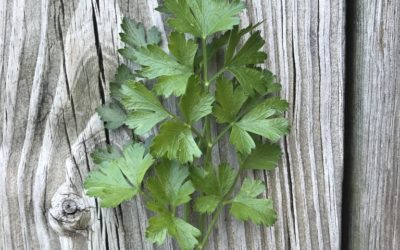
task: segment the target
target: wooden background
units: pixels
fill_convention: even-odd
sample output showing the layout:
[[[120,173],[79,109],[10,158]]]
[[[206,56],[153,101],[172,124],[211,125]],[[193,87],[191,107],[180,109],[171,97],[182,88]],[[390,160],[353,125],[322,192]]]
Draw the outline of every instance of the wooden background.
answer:
[[[268,196],[273,198],[279,217],[274,227],[266,228],[240,223],[225,215],[221,217],[210,241],[209,249],[400,249],[400,171],[400,0],[247,0],[247,11],[241,16],[243,25],[266,20],[260,28],[266,41],[265,51],[270,54],[266,66],[276,73],[283,86],[281,95],[291,103],[287,115],[292,125],[292,132],[282,142],[284,154],[279,168],[267,174],[256,172],[259,177],[265,178],[268,188]],[[121,60],[116,51],[122,46],[118,36],[122,16],[129,16],[142,22],[147,26],[156,25],[164,34],[169,31],[164,25],[162,16],[153,9],[158,6],[157,0],[0,0],[0,249],[155,249],[144,238],[146,223],[146,212],[140,200],[130,201],[115,209],[100,209],[95,201],[83,196],[82,181],[93,165],[88,156],[93,148],[106,143],[105,131],[94,109],[108,98],[108,84]],[[125,131],[110,133],[110,141],[122,145],[130,135]],[[73,214],[63,213],[63,204],[72,200],[77,204],[78,211]],[[215,155],[228,157],[225,144],[221,143]],[[161,249],[178,249],[173,242],[169,241]]]

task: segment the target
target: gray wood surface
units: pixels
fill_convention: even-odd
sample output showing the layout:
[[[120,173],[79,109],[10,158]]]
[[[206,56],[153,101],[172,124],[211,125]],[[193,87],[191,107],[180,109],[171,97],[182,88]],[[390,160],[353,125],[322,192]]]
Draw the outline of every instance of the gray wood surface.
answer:
[[[108,83],[121,59],[115,51],[122,46],[118,38],[119,26],[123,15],[134,17],[148,26],[155,25],[166,35],[163,18],[154,8],[158,5],[157,0],[97,0],[51,1],[1,0],[0,5],[0,236],[0,249],[154,249],[145,239],[143,233],[146,226],[146,212],[140,200],[130,201],[115,209],[100,209],[95,201],[83,195],[82,180],[93,166],[88,156],[94,147],[104,145],[108,139],[102,125],[95,113],[95,109],[108,96]],[[290,101],[290,110],[287,115],[292,125],[292,132],[281,142],[285,152],[279,168],[267,174],[260,172],[253,173],[267,181],[268,196],[273,198],[279,216],[276,225],[270,229],[237,222],[225,214],[221,217],[210,241],[209,249],[339,249],[341,240],[341,211],[343,166],[345,39],[345,0],[298,1],[255,0],[247,2],[247,11],[242,15],[243,25],[265,20],[260,28],[267,42],[265,49],[269,55],[266,66],[276,73],[283,86],[281,95]],[[109,140],[121,146],[130,134],[122,130],[109,135]],[[79,210],[74,214],[62,214],[62,207],[73,199]],[[214,154],[222,158],[230,158],[226,143],[221,143]],[[168,241],[162,249],[177,249],[173,242]],[[385,79],[389,80],[396,72],[391,72]],[[396,83],[387,81],[395,89]],[[376,190],[372,190],[371,195],[377,195]],[[387,51],[395,53],[394,47]]]
[[[349,105],[347,109],[351,126],[350,140],[348,142],[348,156],[346,161],[351,168],[348,174],[346,172],[346,185],[349,191],[348,199],[348,207],[345,211],[348,215],[347,226],[349,231],[348,246],[352,249],[400,249],[400,162],[400,39],[400,1],[359,1],[351,6],[351,15],[358,21],[351,24],[352,36],[352,51],[349,58],[351,66],[349,70]]]

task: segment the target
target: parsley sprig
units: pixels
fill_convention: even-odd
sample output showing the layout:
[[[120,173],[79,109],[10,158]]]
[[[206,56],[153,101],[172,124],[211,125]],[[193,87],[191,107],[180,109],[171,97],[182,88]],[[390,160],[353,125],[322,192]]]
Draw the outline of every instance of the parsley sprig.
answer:
[[[168,236],[173,237],[182,249],[204,248],[222,210],[227,206],[230,214],[238,220],[269,226],[274,224],[276,217],[272,200],[260,197],[264,192],[266,185],[260,181],[241,177],[245,170],[273,170],[282,154],[277,141],[289,131],[288,121],[283,116],[289,104],[274,94],[280,91],[280,86],[271,72],[258,66],[266,60],[267,56],[262,50],[264,42],[259,31],[255,31],[260,23],[240,29],[238,15],[245,7],[241,1],[213,0],[165,0],[158,10],[166,14],[172,31],[168,38],[168,51],[164,51],[160,45],[162,37],[155,27],[146,30],[143,25],[127,18],[123,18],[121,38],[126,46],[118,51],[126,59],[140,68],[133,72],[125,65],[119,66],[114,80],[110,85],[111,101],[96,110],[108,129],[130,128],[136,136],[148,137],[145,144],[137,141],[128,144],[121,150],[111,145],[105,149],[97,149],[92,155],[92,160],[99,167],[89,173],[84,183],[87,195],[99,198],[102,207],[114,207],[138,195],[143,195],[147,208],[154,213],[149,220],[145,236],[153,243],[162,244]],[[238,169],[226,162],[215,164],[211,150],[226,136],[236,153],[239,165]],[[209,70],[209,61],[222,54],[224,63],[214,75]],[[173,97],[179,103],[177,112],[166,107],[162,101]],[[219,134],[213,136],[212,131],[217,125],[221,128]],[[179,216],[178,209],[185,206],[183,218]],[[189,218],[195,213],[199,214],[197,221]],[[206,228],[205,221],[209,215],[212,219]]]

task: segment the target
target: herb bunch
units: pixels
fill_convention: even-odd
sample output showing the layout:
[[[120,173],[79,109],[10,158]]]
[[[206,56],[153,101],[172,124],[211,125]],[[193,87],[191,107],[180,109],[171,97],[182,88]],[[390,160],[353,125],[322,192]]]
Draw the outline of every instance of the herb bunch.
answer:
[[[288,121],[282,116],[288,107],[288,103],[273,95],[281,90],[272,72],[257,66],[266,60],[267,56],[261,49],[264,43],[259,31],[254,30],[259,24],[240,29],[238,15],[245,7],[241,1],[213,0],[166,0],[158,10],[168,15],[168,23],[172,30],[168,38],[169,53],[160,48],[161,36],[155,27],[145,31],[143,25],[127,18],[123,18],[121,39],[126,45],[119,52],[125,58],[138,66],[139,70],[133,72],[125,65],[119,66],[115,79],[110,85],[111,102],[96,109],[108,130],[126,126],[133,130],[134,138],[145,137],[153,131],[154,136],[148,136],[145,142],[136,141],[126,145],[122,151],[111,145],[105,149],[97,149],[91,156],[98,168],[90,173],[84,183],[87,195],[99,198],[103,207],[114,207],[138,195],[142,195],[153,215],[148,222],[146,237],[153,243],[162,244],[168,235],[175,238],[181,249],[204,248],[222,210],[227,206],[231,215],[241,221],[251,221],[257,224],[273,225],[276,219],[272,200],[258,197],[266,190],[263,181],[240,177],[245,170],[273,170],[282,153],[276,142],[289,131]],[[234,150],[240,166],[237,170],[229,163],[213,164],[217,161],[212,156],[212,150],[220,140],[227,137]],[[223,65],[214,75],[209,72],[209,62],[219,55],[223,55]],[[161,101],[167,99],[178,100],[179,111],[169,110]],[[184,214],[181,218],[177,210],[184,206]],[[213,136],[212,130],[218,126],[220,133]],[[205,222],[208,216],[212,218],[207,227]],[[197,212],[197,219],[189,219]],[[235,191],[238,184],[240,189]]]

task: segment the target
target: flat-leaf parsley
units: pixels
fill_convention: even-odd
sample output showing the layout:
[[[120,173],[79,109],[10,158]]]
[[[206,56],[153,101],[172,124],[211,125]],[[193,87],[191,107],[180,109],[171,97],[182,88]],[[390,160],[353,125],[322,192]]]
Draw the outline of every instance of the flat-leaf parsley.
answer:
[[[127,144],[121,151],[111,145],[104,149],[97,149],[91,156],[98,169],[90,172],[84,183],[87,195],[99,198],[102,207],[116,207],[121,203],[138,195],[142,195],[147,207],[154,215],[149,219],[145,236],[153,243],[162,244],[167,236],[174,237],[181,249],[204,248],[222,210],[226,207],[235,219],[269,226],[274,224],[277,217],[272,200],[260,197],[266,186],[262,181],[246,178],[242,181],[241,174],[246,170],[273,170],[282,154],[277,141],[289,132],[289,122],[283,117],[289,103],[273,95],[281,90],[272,72],[256,66],[265,62],[267,55],[262,50],[264,42],[259,31],[254,31],[261,23],[240,29],[238,15],[245,7],[244,3],[237,0],[165,0],[158,10],[166,14],[172,30],[168,37],[168,51],[162,50],[160,33],[154,27],[148,30],[141,24],[127,18],[123,18],[121,38],[126,46],[118,51],[124,58],[138,66],[134,73],[125,65],[119,66],[114,80],[110,85],[111,101],[96,110],[108,129],[130,128],[136,136],[148,137],[145,144],[138,141]],[[239,165],[238,169],[225,162],[216,165],[212,150],[222,138],[228,138],[236,152]],[[223,64],[216,73],[211,74],[208,65],[216,56],[223,57]],[[178,111],[170,110],[162,103],[167,97],[178,100]],[[196,221],[189,219],[192,213],[199,213]],[[212,132],[215,127],[221,128],[216,136]],[[211,216],[211,222],[206,226],[207,217]],[[184,206],[183,215],[177,211]],[[155,136],[147,136],[151,131]],[[240,185],[239,192],[234,188]]]

